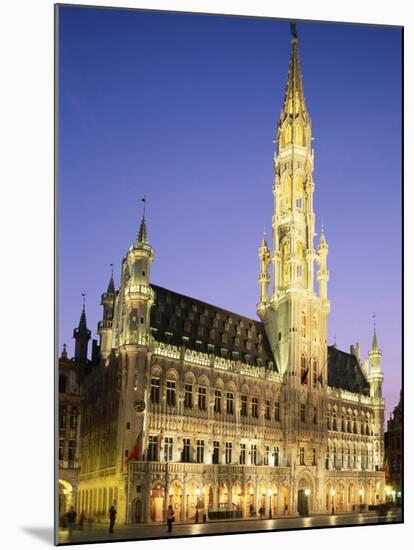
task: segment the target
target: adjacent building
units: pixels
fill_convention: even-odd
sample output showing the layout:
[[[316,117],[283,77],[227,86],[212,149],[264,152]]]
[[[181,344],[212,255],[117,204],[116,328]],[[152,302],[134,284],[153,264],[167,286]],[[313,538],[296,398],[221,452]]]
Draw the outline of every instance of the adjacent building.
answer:
[[[119,288],[111,276],[107,291],[102,295],[103,317],[99,324],[100,361],[82,381],[83,406],[79,456],[80,464],[77,509],[96,519],[107,517],[108,508],[115,502],[118,522],[163,522],[168,505],[174,506],[176,521],[208,517],[246,517],[260,513],[268,516],[349,511],[384,501],[384,400],[381,392],[383,376],[376,332],[367,359],[361,360],[358,343],[348,353],[327,345],[327,318],[331,307],[328,297],[328,244],[323,230],[315,249],[315,230],[312,133],[311,121],[305,102],[297,39],[294,33],[284,102],[277,127],[273,188],[274,210],[270,247],[264,235],[259,248],[259,296],[256,320],[152,284],[150,270],[156,254],[148,236],[145,216],[122,262]]]
[[[397,502],[401,502],[402,491],[403,451],[403,446],[402,442],[403,432],[402,392],[400,392],[400,398],[398,403],[395,407],[387,423],[387,431],[385,434],[385,450],[386,472],[386,479],[389,498]]]

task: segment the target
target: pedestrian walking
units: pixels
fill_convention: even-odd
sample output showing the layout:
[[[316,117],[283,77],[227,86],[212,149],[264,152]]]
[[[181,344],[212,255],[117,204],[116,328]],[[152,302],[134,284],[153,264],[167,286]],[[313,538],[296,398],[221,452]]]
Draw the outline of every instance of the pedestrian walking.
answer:
[[[174,511],[171,505],[169,505],[167,512],[167,532],[172,532],[172,525],[175,520],[174,513]]]
[[[112,533],[114,532],[114,527],[116,516],[116,509],[114,505],[112,505],[109,511],[110,524],[109,525],[109,532]]]
[[[68,531],[69,536],[73,535],[72,534],[76,518],[76,513],[73,507],[73,505],[68,512],[66,514],[66,519]]]

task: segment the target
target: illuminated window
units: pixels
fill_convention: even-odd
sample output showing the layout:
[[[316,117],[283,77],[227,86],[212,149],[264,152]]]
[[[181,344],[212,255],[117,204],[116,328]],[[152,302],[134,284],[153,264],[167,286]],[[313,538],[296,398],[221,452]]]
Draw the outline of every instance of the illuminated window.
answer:
[[[312,384],[314,388],[316,387],[317,383],[317,378],[318,364],[316,359],[314,357],[313,361],[312,374]]]
[[[197,463],[203,463],[204,461],[204,440],[197,440],[197,449],[196,447],[197,452],[196,457]]]
[[[274,447],[274,466],[279,466],[280,458],[280,452],[279,447]]]
[[[252,417],[257,418],[258,418],[258,399],[257,397],[253,397],[252,400]]]
[[[233,410],[234,410],[233,406],[234,402],[234,397],[232,392],[228,392],[226,398],[227,396],[226,403],[226,410],[227,414],[233,415]]]
[[[219,413],[221,412],[221,401],[222,395],[221,390],[217,389],[215,391],[214,411],[214,412]]]
[[[172,461],[173,453],[173,438],[171,437],[166,437],[164,441],[164,458],[165,462],[169,462]]]
[[[301,358],[301,383],[303,384],[307,384],[308,373],[308,369],[306,363],[306,359],[304,355],[302,355]]]
[[[168,406],[175,407],[176,403],[176,385],[175,381],[167,381],[167,387],[166,398],[167,404]]]
[[[257,457],[257,448],[256,444],[252,444],[251,447],[251,465],[256,465]]]
[[[248,399],[246,395],[241,395],[241,416],[242,416],[246,417],[248,413],[248,409],[247,400]]]
[[[159,378],[152,378],[151,381],[151,391],[150,398],[152,403],[159,403],[160,391],[160,382]]]
[[[227,464],[231,464],[232,460],[232,443],[230,442],[226,442],[225,447],[225,463]]]
[[[190,462],[190,439],[184,437],[183,442],[182,461],[183,462]]]
[[[190,410],[193,406],[193,401],[192,384],[185,384],[184,406],[184,407]]]
[[[240,459],[239,461],[241,465],[245,465],[246,463],[246,444],[242,443],[240,445]]]
[[[274,413],[274,418],[276,422],[279,422],[280,420],[280,402],[278,401],[276,402],[275,403]]]
[[[212,464],[219,464],[219,455],[220,445],[218,441],[214,441],[213,444]]]
[[[198,408],[203,411],[207,410],[206,409],[206,388],[204,387],[199,387],[198,392]]]
[[[157,461],[158,451],[158,437],[156,436],[149,436],[149,442],[148,446],[147,457],[148,461]]]

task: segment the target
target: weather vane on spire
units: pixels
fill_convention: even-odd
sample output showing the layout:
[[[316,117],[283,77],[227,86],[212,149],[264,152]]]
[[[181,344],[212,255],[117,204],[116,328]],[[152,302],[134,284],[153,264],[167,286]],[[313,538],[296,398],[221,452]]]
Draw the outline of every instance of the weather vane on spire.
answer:
[[[146,195],[144,195],[142,199],[141,197],[141,202],[145,203],[143,205],[143,218],[145,218],[146,208]]]
[[[297,34],[296,23],[291,23],[290,25],[290,29],[291,33],[294,38],[298,38]]]
[[[85,302],[86,292],[84,291],[80,294],[82,295],[83,305],[83,309],[85,309]]]
[[[375,313],[371,316],[373,317],[374,333],[376,333],[376,315]]]
[[[113,268],[114,264],[112,263],[110,263],[111,271],[111,276],[113,276]]]

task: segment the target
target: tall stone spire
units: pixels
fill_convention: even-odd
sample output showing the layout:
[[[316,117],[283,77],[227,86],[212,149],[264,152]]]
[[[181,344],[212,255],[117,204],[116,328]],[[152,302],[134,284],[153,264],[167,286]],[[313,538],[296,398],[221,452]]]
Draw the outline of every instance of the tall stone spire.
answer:
[[[299,42],[296,30],[296,26],[294,23],[291,27],[292,37],[291,44],[292,44],[287,82],[281,116],[281,120],[287,116],[296,115],[294,116],[301,115],[307,118],[309,117],[306,107],[301,70],[299,54]]]
[[[371,397],[382,397],[382,385],[384,377],[382,370],[382,351],[378,347],[378,341],[376,331],[375,313],[374,316],[374,331],[372,343],[372,347],[368,354],[369,358],[370,366],[370,373],[368,377],[368,380],[370,384],[370,393]]]
[[[143,208],[143,213],[138,235],[138,242],[141,243],[145,244],[148,242],[147,237],[147,230],[145,218],[146,210],[146,196],[145,196],[140,200],[144,203]]]
[[[111,268],[111,274],[110,279],[107,290],[107,294],[115,294],[115,288],[113,276],[113,264],[110,264]]]
[[[273,267],[273,288],[269,298],[265,302],[267,273],[264,269],[259,278],[263,301],[258,307],[257,311],[264,324],[269,343],[273,352],[278,371],[284,375],[292,390],[290,396],[292,411],[296,411],[297,399],[296,390],[305,384],[309,390],[315,386],[307,384],[305,380],[320,379],[327,380],[327,316],[329,312],[329,302],[326,296],[326,283],[329,276],[326,266],[327,244],[323,235],[317,253],[314,247],[315,229],[315,217],[313,199],[315,186],[313,181],[314,159],[311,137],[311,120],[306,107],[299,55],[299,41],[295,25],[292,25],[289,65],[285,92],[277,128],[276,150],[274,157],[274,180],[272,189],[274,197],[274,214],[272,218],[272,232],[273,250],[271,256]],[[318,295],[314,288],[315,260],[321,261],[318,277],[322,282],[322,290]],[[261,248],[261,259],[266,257],[265,248]],[[289,422],[297,422],[293,412]]]
[[[85,305],[85,298],[86,294],[82,292],[83,302],[82,310],[78,327],[74,329],[73,336],[75,340],[75,361],[83,363],[87,361],[88,343],[91,337],[91,332],[87,326],[86,314]]]

